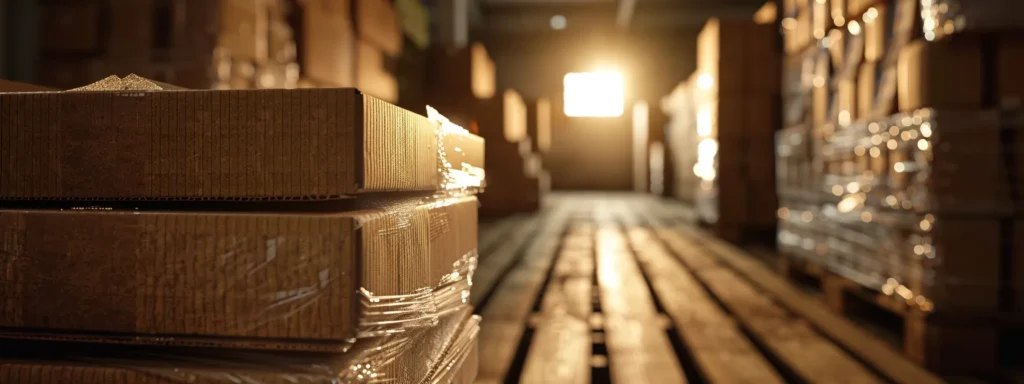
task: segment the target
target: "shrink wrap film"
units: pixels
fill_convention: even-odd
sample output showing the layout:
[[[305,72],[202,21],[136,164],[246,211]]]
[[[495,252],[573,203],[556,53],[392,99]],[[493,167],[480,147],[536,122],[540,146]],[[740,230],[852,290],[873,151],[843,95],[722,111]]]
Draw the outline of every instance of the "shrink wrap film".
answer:
[[[343,354],[277,354],[234,351],[171,350],[138,347],[124,348],[105,348],[101,345],[54,343],[17,345],[18,351],[7,349],[0,353],[0,381],[28,384],[56,384],[60,383],[101,384],[120,382],[139,384],[227,384],[231,383],[270,384],[409,383],[423,384],[471,383],[476,376],[479,317],[471,315],[472,307],[464,305],[439,315],[439,325],[412,331],[404,335],[355,340],[353,349]]]
[[[477,200],[471,197],[430,200],[408,199],[375,202],[360,210],[341,213],[243,213],[119,211],[58,211],[0,210],[0,275],[9,277],[0,281],[0,336],[11,339],[57,340],[149,345],[289,351],[342,352],[349,350],[352,339],[380,337],[438,324],[438,315],[465,303],[475,262]]]

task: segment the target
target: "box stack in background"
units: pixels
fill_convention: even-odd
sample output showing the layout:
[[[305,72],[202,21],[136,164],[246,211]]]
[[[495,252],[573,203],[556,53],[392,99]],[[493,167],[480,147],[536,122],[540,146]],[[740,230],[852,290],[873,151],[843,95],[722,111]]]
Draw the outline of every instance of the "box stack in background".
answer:
[[[698,212],[703,221],[713,226],[717,235],[731,242],[758,241],[772,242],[776,226],[775,213],[778,207],[774,171],[774,135],[780,124],[778,101],[780,97],[779,76],[764,76],[765,73],[779,73],[781,64],[776,27],[770,24],[758,24],[751,20],[712,20],[705,25],[698,38],[696,86],[693,91],[696,114],[696,130],[700,140],[697,145],[698,158],[694,170],[698,177],[711,183],[700,183],[696,196]]]
[[[498,93],[496,86],[496,67],[483,44],[476,42],[463,48],[437,47],[431,52],[427,73],[426,99],[428,104],[444,111],[453,121],[466,126],[488,141],[486,171],[489,176],[486,191],[481,194],[481,214],[489,216],[503,216],[511,214],[533,212],[540,208],[543,191],[550,189],[550,177],[543,167],[543,154],[550,146],[552,104],[546,99],[527,102],[517,91],[509,89]]]
[[[0,381],[25,383],[304,382],[448,382],[473,379],[478,321],[468,303],[470,280],[476,263],[477,191],[483,183],[484,140],[452,124],[428,119],[352,89],[227,91],[175,89],[136,76],[113,77],[70,92],[0,93],[0,158],[0,273],[0,344]]]
[[[112,73],[123,75],[135,73],[161,81],[172,82],[183,86],[208,88],[212,86],[216,51],[219,44],[218,36],[223,35],[227,45],[240,43],[236,36],[244,32],[251,43],[260,32],[265,38],[268,27],[266,23],[254,24],[252,18],[243,20],[242,14],[270,7],[256,6],[264,2],[236,1],[172,0],[49,0],[40,2],[38,77],[47,80],[49,86],[66,89],[99,80]],[[232,46],[239,58],[254,59],[267,57],[267,41],[260,45]],[[245,31],[218,31],[221,15],[235,17],[241,29],[244,22]],[[245,68],[255,76],[256,67]]]
[[[1024,3],[1002,1],[818,0],[793,3],[784,23],[789,56],[783,78],[787,95],[784,112],[788,128],[777,134],[777,162],[781,196],[779,244],[783,253],[823,267],[826,271],[876,293],[904,319],[903,348],[908,355],[939,373],[954,375],[992,375],[1006,356],[1000,356],[999,341],[1010,327],[1001,320],[1020,310],[1024,276],[1017,234],[1020,230],[1018,159],[1021,98],[1024,94],[1024,82],[1017,69],[1024,63]],[[802,46],[807,37],[799,25],[806,11],[814,24],[810,45]],[[823,31],[817,29],[817,7],[832,9]],[[795,112],[808,92],[812,95],[811,117]]]
[[[112,73],[123,76],[132,73],[156,80],[198,89],[249,89],[335,87],[356,87],[366,93],[391,102],[398,102],[400,85],[397,73],[403,63],[405,43],[403,29],[422,50],[426,43],[423,5],[415,1],[402,1],[404,17],[389,0],[89,0],[81,1],[47,0],[41,4],[42,25],[47,26],[41,33],[39,77],[62,90],[98,80]],[[415,93],[415,84],[408,87]]]
[[[698,177],[694,167],[697,163],[699,138],[696,126],[696,112],[694,102],[694,88],[698,74],[694,73],[689,79],[676,86],[670,94],[661,100],[661,109],[670,118],[666,127],[666,140],[668,151],[673,167],[673,196],[682,201],[689,204],[696,204],[695,197],[701,182],[708,184],[712,181],[705,181]]]
[[[541,156],[533,150],[529,126],[538,124],[528,122],[529,115],[527,104],[516,90],[507,89],[498,97],[481,101],[476,121],[479,128],[479,133],[488,143],[486,171],[489,176],[487,188],[481,195],[481,214],[489,216],[504,216],[513,214],[534,212],[540,209],[542,201],[542,188],[550,188],[550,178],[543,169]],[[532,103],[536,107],[536,102]]]

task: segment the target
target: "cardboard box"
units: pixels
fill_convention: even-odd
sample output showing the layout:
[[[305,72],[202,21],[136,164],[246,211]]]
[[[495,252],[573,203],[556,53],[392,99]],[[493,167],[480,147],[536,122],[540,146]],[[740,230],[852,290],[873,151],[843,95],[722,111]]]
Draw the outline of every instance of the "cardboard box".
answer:
[[[256,61],[266,61],[269,57],[269,24],[270,20],[268,3],[263,0],[226,0],[221,2],[220,19],[219,45],[229,51],[232,57]]]
[[[1002,139],[1003,124],[997,111],[966,111],[938,110],[931,124],[932,135],[929,147],[931,151],[931,173],[926,183],[930,195],[929,203],[932,210],[966,212],[999,212],[1008,210],[1010,206],[1010,181],[1005,161],[1005,151],[1016,149],[1004,145]]]
[[[349,0],[314,0],[305,2],[303,15],[301,51],[302,57],[301,65],[304,76],[324,81],[339,87],[355,86],[355,72],[356,42],[351,20]]]
[[[398,84],[394,75],[386,71],[385,66],[385,59],[384,52],[379,49],[375,46],[363,40],[357,41],[356,87],[367,94],[391,102],[397,102],[399,97],[398,92]]]
[[[355,0],[355,20],[358,38],[373,45],[390,57],[398,57],[402,52],[403,46],[401,22],[397,11],[389,0]]]
[[[424,204],[417,199],[385,201],[381,206],[342,213],[206,213],[118,211],[0,211],[1,259],[13,278],[1,281],[0,327],[8,329],[5,338],[48,338],[59,332],[59,340],[103,341],[116,343],[271,349],[336,351],[344,349],[345,341],[361,330],[366,302],[359,289],[378,295],[411,295],[405,301],[415,300],[417,289],[437,287],[460,258],[476,250],[477,199],[470,197]]]
[[[955,36],[960,38],[952,38],[937,42],[915,41],[906,46],[900,54],[898,65],[898,90],[899,110],[910,111],[926,107],[939,108],[979,108],[983,100],[983,58],[980,40],[970,36]]]
[[[446,48],[436,47],[430,51],[429,56],[425,89],[428,104],[441,110],[464,109],[472,109],[472,105],[481,100],[492,99],[496,94],[496,73],[495,64],[488,54],[484,45],[478,42],[466,48],[454,51]]]
[[[910,287],[916,293],[923,293],[934,305],[935,309],[952,313],[995,313],[999,307],[999,284],[993,284],[1000,279],[999,263],[1002,240],[999,220],[981,218],[975,219],[937,215],[929,231],[922,231],[931,235],[931,246],[935,252],[935,262],[922,261],[925,265],[921,267],[923,271],[930,271],[935,273],[921,276],[931,281],[911,282]],[[919,289],[913,289],[916,284],[921,284]],[[904,252],[914,252],[911,248]]]
[[[438,166],[438,126],[424,117],[351,89],[304,89],[300,90],[71,92],[0,94],[0,136],[12,140],[1,140],[0,199],[317,199],[336,198],[366,192],[438,190],[444,177]],[[483,140],[469,136],[463,150],[475,154],[470,159],[482,159]],[[456,154],[453,147],[443,153]]]

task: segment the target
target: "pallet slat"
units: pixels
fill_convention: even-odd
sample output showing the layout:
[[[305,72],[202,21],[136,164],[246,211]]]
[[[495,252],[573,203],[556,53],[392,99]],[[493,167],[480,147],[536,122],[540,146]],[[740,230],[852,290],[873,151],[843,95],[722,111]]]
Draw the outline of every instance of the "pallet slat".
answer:
[[[506,278],[498,284],[492,300],[482,311],[480,343],[481,347],[477,383],[503,382],[513,361],[518,346],[526,327],[526,323],[534,302],[542,287],[546,273],[554,258],[557,246],[557,237],[565,224],[565,214],[554,213],[540,218],[544,224],[527,249],[526,256]],[[475,280],[474,287],[478,284]]]
[[[648,239],[635,240],[647,245],[637,253],[655,291],[660,298],[676,329],[681,335],[704,376],[712,383],[784,383],[770,364],[743,334],[728,315],[717,306],[691,274],[687,271],[662,247]]]
[[[659,317],[645,280],[623,235],[618,230],[600,230],[598,234],[598,278],[602,308],[605,315],[605,337],[609,359],[611,376],[613,383],[687,383],[686,378],[669,340],[663,323]]]
[[[745,256],[739,250],[695,229],[684,227],[678,227],[689,237],[701,237],[710,254],[757,286],[759,290],[771,296],[796,315],[806,320],[816,328],[865,361],[891,380],[902,383],[943,383],[941,379],[920,366],[908,360],[880,339],[831,312],[814,299],[804,294],[755,260]]]

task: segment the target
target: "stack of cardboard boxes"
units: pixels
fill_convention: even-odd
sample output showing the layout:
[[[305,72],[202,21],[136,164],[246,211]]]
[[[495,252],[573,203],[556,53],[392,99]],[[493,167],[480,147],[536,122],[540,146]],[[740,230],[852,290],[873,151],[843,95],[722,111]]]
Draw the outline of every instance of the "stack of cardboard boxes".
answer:
[[[673,196],[680,200],[689,204],[696,204],[695,198],[702,182],[709,188],[712,181],[699,178],[694,168],[698,161],[699,155],[697,150],[700,139],[697,133],[694,95],[698,73],[693,73],[689,79],[677,85],[669,95],[662,99],[661,104],[662,111],[670,118],[666,127],[666,146],[670,155],[669,161],[672,165]]]
[[[217,1],[192,0],[53,0],[40,3],[39,57],[36,76],[48,85],[65,89],[101,79],[112,73],[123,75],[137,73],[147,77],[191,87],[210,87],[214,79],[211,68],[218,43],[218,29],[221,4]],[[256,25],[249,23],[244,31],[234,31],[251,37],[258,32]],[[225,2],[226,16],[241,11]],[[251,8],[257,3],[250,1],[233,1]],[[255,45],[244,54],[254,54]],[[266,53],[265,44],[261,53]]]
[[[1023,233],[1018,212],[1021,182],[1018,176],[1019,110],[1024,84],[1015,72],[1024,61],[1024,44],[1019,31],[1024,24],[1019,2],[989,1],[847,0],[790,1],[785,36],[792,60],[786,71],[803,75],[784,76],[786,89],[811,86],[811,124],[786,120],[792,125],[777,136],[780,185],[780,249],[825,266],[832,272],[904,303],[909,314],[928,318],[997,316],[1019,310],[1024,269],[1017,260],[1024,252],[1015,234]],[[1000,326],[980,323],[956,326],[926,320],[926,342],[906,341],[907,353],[928,367],[947,374],[974,374],[995,371]],[[814,25],[807,45],[807,32],[797,27],[805,11]],[[788,98],[785,107],[796,109],[794,100]],[[922,334],[907,330],[907,338]]]
[[[64,89],[98,80],[112,73],[126,75],[130,73],[191,88],[236,89],[256,89],[310,87],[356,87],[369,94],[391,102],[398,101],[397,61],[404,49],[402,24],[395,6],[388,0],[95,0],[77,1],[53,0],[42,4],[40,63],[38,77],[50,85]]]
[[[542,190],[550,185],[550,177],[543,168],[541,154],[550,147],[551,105],[547,100],[527,102],[519,93],[510,89],[498,92],[496,84],[496,68],[484,45],[477,42],[463,48],[435,47],[431,53],[427,71],[426,102],[451,116],[452,120],[464,125],[486,139],[488,144],[486,171],[489,176],[486,192],[481,195],[481,215],[499,216],[537,211],[541,204]]]
[[[694,170],[698,177],[710,183],[700,183],[696,200],[702,220],[712,225],[720,237],[733,242],[774,238],[777,206],[774,169],[774,135],[779,126],[778,105],[780,89],[778,76],[765,76],[764,73],[780,73],[781,55],[778,51],[778,35],[773,24],[757,24],[751,20],[713,20],[707,23],[698,38],[696,85],[693,91],[696,111],[696,130],[700,140],[697,145],[698,158]]]
[[[353,89],[226,91],[163,90],[168,86],[133,76],[113,77],[78,90],[61,92],[0,93],[0,157],[5,158],[0,177],[0,320],[0,382],[37,383],[181,382],[200,383],[473,382],[478,324],[466,297],[476,260],[477,190],[482,184],[483,140],[454,125],[430,120]]]

